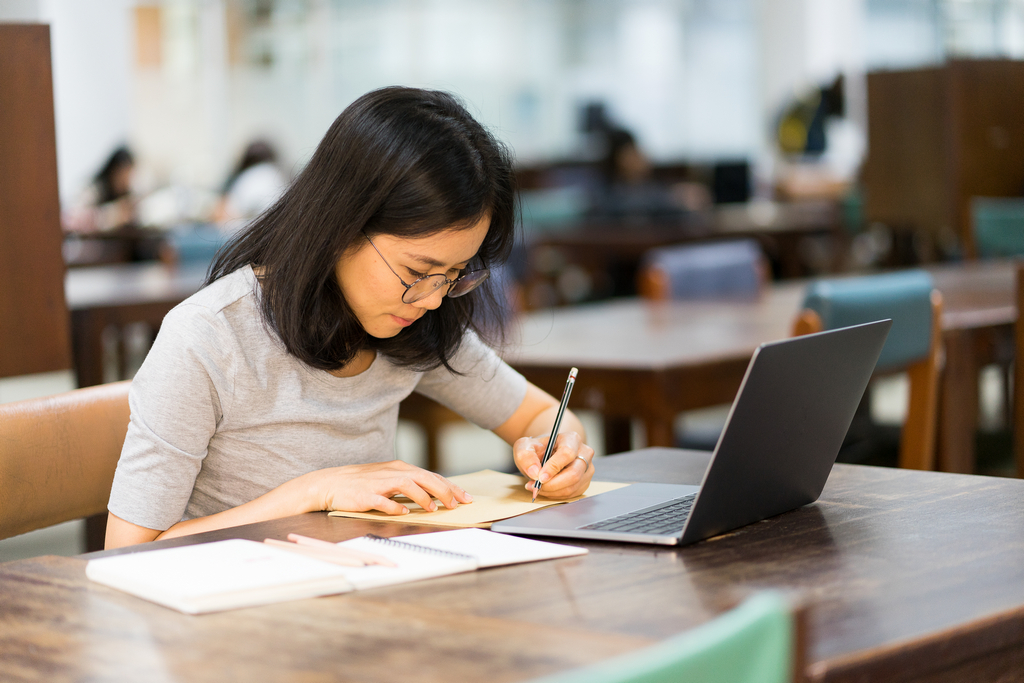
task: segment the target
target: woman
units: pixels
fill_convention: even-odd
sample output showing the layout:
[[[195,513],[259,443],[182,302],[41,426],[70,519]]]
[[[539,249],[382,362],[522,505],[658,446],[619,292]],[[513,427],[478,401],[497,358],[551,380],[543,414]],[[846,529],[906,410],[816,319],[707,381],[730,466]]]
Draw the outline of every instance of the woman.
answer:
[[[132,195],[132,179],[135,167],[134,157],[127,147],[121,146],[114,151],[97,173],[89,187],[84,191],[75,204],[64,216],[64,227],[67,232],[88,234],[93,233],[106,233],[135,223],[136,198]]]
[[[378,510],[399,516],[409,510],[392,498],[402,494],[428,510],[472,502],[469,494],[440,476],[393,459],[398,403],[415,390],[440,401],[512,444],[515,464],[526,476],[543,481],[542,495],[564,499],[584,492],[593,474],[592,455],[577,417],[567,412],[552,457],[542,470],[539,462],[559,403],[502,362],[479,338],[494,326],[493,298],[484,286],[487,269],[504,261],[513,243],[515,218],[514,180],[509,154],[449,94],[389,87],[363,96],[338,116],[305,169],[277,203],[227,246],[215,261],[206,287],[170,312],[130,391],[131,421],[111,492],[106,545],[114,547],[318,510]]]

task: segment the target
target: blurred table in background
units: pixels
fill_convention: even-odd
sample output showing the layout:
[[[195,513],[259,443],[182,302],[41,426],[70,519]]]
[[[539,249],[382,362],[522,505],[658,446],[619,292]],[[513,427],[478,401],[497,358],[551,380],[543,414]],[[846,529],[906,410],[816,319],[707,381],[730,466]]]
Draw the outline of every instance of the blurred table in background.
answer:
[[[1014,360],[1014,326],[1017,320],[1015,262],[1011,260],[998,260],[936,265],[928,268],[944,298],[943,332],[946,360],[941,379],[937,464],[939,469],[950,472],[972,473],[976,470],[975,438],[979,419],[979,375],[982,368],[993,363],[1006,367]],[[1009,420],[1009,398],[1008,373],[1004,372],[1004,406]]]
[[[580,370],[571,405],[600,412],[607,422],[605,449],[610,453],[630,449],[629,435],[616,426],[616,418],[637,418],[645,425],[647,446],[673,446],[673,423],[679,412],[732,402],[753,351],[761,342],[789,337],[792,322],[803,297],[804,285],[801,281],[772,285],[755,301],[654,301],[632,298],[535,311],[522,316],[519,343],[505,354],[506,359],[530,380],[555,396],[560,395],[569,367],[576,366]]]
[[[71,317],[73,357],[79,387],[104,383],[104,334],[112,334],[118,341],[118,379],[126,378],[123,331],[132,323],[146,323],[155,334],[168,311],[200,288],[205,278],[205,266],[176,268],[159,262],[140,262],[68,269],[65,278],[65,294]]]
[[[792,323],[803,301],[805,281],[792,281],[771,284],[756,301],[696,301],[656,302],[631,298],[529,312],[521,318],[520,342],[504,356],[531,381],[555,395],[560,395],[569,367],[581,369],[572,398],[572,406],[599,411],[606,420],[606,451],[611,453],[630,449],[629,429],[623,427],[623,419],[638,419],[645,425],[647,446],[670,446],[674,444],[673,423],[679,412],[732,402],[754,349],[761,343],[790,336]],[[945,264],[928,268],[945,299],[943,325],[947,359],[941,387],[938,464],[942,470],[972,473],[975,464],[974,437],[978,422],[978,376],[981,368],[1012,352],[1012,326],[1016,319],[1013,261]],[[1009,339],[1009,349],[1000,339]]]

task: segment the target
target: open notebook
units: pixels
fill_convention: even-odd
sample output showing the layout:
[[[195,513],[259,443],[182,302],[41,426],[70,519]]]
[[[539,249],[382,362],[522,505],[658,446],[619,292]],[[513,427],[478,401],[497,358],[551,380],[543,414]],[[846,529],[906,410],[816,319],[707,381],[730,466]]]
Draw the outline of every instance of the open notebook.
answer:
[[[471,571],[481,568],[584,554],[587,549],[498,534],[479,529],[465,529],[431,534],[386,538],[364,536],[336,544],[387,558],[397,566],[370,565],[355,567],[332,564],[285,549],[253,541],[236,539],[99,558],[87,562],[86,573],[88,579],[188,614],[199,614],[310,597],[330,595]]]
[[[535,511],[549,506],[558,505],[628,486],[624,483],[592,481],[583,495],[567,500],[555,500],[542,497],[533,502],[531,492],[524,488],[528,479],[522,476],[487,470],[447,478],[457,484],[473,496],[473,503],[460,505],[454,509],[447,509],[441,506],[435,511],[425,510],[410,500],[403,497],[396,498],[410,509],[407,515],[394,516],[378,511],[361,512],[331,511],[330,516],[345,517],[456,528],[489,528],[493,522]]]

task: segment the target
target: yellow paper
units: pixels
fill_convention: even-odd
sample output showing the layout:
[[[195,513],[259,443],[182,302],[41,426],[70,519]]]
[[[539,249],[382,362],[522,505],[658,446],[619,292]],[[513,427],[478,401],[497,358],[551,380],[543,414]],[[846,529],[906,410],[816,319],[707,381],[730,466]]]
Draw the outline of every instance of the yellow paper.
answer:
[[[552,505],[560,504],[623,487],[629,484],[593,481],[583,495],[568,500],[552,500],[540,498],[535,502],[531,502],[532,493],[524,488],[528,480],[524,477],[490,470],[484,470],[472,473],[447,478],[471,494],[474,502],[461,505],[451,510],[442,507],[432,512],[403,497],[398,498],[410,511],[407,515],[393,516],[378,511],[362,512],[332,511],[329,515],[354,518],[451,527],[472,527],[489,528],[492,522],[516,516]]]

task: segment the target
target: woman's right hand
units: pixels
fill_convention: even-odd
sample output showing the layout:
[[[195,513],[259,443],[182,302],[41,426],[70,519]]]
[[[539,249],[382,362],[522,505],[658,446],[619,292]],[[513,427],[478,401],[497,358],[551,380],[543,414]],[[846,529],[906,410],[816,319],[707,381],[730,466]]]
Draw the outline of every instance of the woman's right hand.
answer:
[[[367,511],[376,510],[392,515],[406,515],[410,509],[391,498],[400,495],[404,496],[430,512],[437,509],[436,499],[448,509],[454,509],[460,503],[472,503],[472,497],[461,488],[439,475],[399,460],[387,462],[351,465],[320,470],[310,474],[316,478],[316,499],[322,502],[321,510]]]

